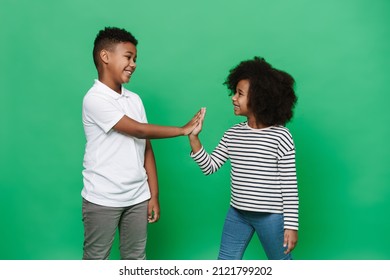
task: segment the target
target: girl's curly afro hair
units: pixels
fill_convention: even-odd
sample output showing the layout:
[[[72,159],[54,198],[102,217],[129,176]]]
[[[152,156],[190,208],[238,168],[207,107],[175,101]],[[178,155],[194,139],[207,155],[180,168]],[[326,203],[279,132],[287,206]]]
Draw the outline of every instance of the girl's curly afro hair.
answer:
[[[258,57],[254,57],[254,59],[240,62],[235,68],[231,69],[229,75],[224,83],[233,95],[235,93],[238,82],[242,80],[248,80],[250,85],[249,88],[249,95],[248,106],[254,114],[256,121],[268,126],[275,125],[284,125],[292,119],[293,115],[293,110],[297,100],[294,89],[295,82],[292,76],[285,72],[274,68],[262,58]]]

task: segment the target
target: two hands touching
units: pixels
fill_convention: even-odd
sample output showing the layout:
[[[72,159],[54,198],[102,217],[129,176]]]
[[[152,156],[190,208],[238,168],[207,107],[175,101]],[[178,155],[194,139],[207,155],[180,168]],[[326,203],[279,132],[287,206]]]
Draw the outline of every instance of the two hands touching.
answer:
[[[198,152],[201,149],[202,145],[198,137],[198,136],[202,129],[203,123],[205,116],[206,112],[206,108],[204,107],[203,107],[194,118],[197,118],[196,124],[193,128],[190,133],[187,134],[189,138],[190,144],[192,151],[194,154]]]
[[[206,108],[201,108],[196,114],[187,124],[180,128],[182,131],[182,135],[188,135],[191,140],[191,137],[195,137],[197,140],[197,135],[199,134],[202,129],[202,126],[204,119],[206,111]],[[153,223],[157,222],[160,218],[160,209],[159,200],[157,196],[151,196],[153,197],[149,200],[148,207],[148,221],[149,223]],[[157,185],[157,181],[155,184]],[[199,140],[198,141],[200,144]]]
[[[196,136],[200,133],[206,112],[206,108],[204,107],[200,109],[195,115],[187,124],[182,127],[183,131],[183,135],[191,136]]]
[[[205,116],[206,112],[206,108],[204,107],[197,113],[199,114],[199,118],[197,126],[193,129],[189,135],[189,137],[194,136],[199,136],[197,135],[201,132],[203,123]]]

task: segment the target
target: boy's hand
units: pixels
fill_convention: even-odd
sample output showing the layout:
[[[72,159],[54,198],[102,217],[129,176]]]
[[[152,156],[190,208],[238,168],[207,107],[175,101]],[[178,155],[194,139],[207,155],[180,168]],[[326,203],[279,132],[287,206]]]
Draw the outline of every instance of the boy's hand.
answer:
[[[183,135],[189,135],[194,129],[194,128],[198,126],[202,113],[202,109],[197,112],[197,113],[187,124],[182,127],[183,131]]]
[[[148,222],[151,223],[157,222],[160,218],[160,209],[159,202],[157,198],[151,198],[148,203]]]
[[[201,112],[200,118],[198,124],[192,131],[190,134],[190,136],[196,136],[201,132],[203,123],[205,116],[206,112],[206,108],[204,106],[202,109],[201,107],[200,114]]]
[[[283,247],[284,247],[287,249],[283,252],[286,254],[290,253],[295,247],[297,243],[298,238],[298,234],[296,230],[286,229],[284,233],[284,242]]]

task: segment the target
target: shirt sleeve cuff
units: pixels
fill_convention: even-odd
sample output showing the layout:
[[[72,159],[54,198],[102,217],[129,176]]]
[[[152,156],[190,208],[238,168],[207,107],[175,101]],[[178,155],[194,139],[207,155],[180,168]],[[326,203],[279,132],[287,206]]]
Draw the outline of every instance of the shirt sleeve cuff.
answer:
[[[204,147],[202,146],[200,150],[198,152],[194,153],[191,151],[190,154],[191,158],[195,159],[195,160],[199,158],[204,152]]]

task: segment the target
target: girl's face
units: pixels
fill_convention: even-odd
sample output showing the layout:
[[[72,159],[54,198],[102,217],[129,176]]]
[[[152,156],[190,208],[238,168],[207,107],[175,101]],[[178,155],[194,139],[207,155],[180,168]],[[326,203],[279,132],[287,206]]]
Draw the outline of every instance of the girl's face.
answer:
[[[234,111],[235,115],[250,117],[254,116],[253,115],[252,111],[248,108],[249,94],[249,87],[250,85],[249,80],[240,80],[237,85],[235,93],[232,97],[232,101],[234,106]]]

